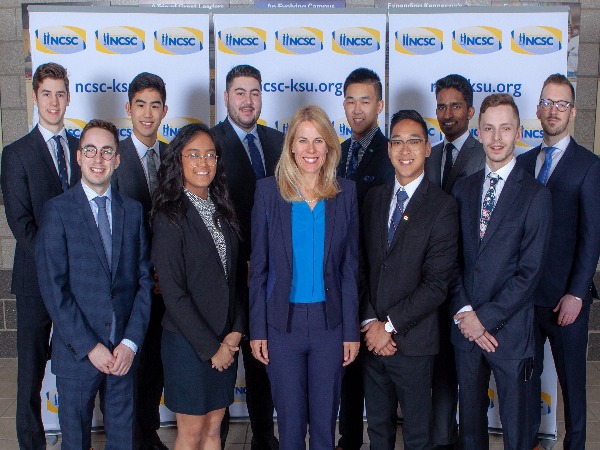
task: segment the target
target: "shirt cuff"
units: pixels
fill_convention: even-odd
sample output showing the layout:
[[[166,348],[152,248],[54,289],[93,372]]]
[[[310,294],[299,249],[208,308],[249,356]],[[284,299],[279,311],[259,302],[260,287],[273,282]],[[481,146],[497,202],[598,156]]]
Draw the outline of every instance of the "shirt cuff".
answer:
[[[132,341],[128,339],[122,339],[121,344],[122,344],[128,347],[136,354],[137,354],[138,348],[138,346]]]
[[[367,319],[362,322],[361,323],[361,327],[363,327],[367,324],[373,321],[375,321],[378,319],[374,318],[369,318],[371,319]]]
[[[464,312],[473,311],[473,309],[471,305],[466,305],[458,311],[457,311],[456,315],[457,314]],[[461,321],[453,318],[455,324],[457,324]]]

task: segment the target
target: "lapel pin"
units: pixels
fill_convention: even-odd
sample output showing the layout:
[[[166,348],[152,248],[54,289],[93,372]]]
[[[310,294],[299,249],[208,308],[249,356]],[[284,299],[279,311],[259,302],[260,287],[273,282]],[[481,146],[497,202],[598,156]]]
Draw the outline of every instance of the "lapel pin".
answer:
[[[404,215],[403,218],[404,221],[408,221],[409,219],[410,218],[406,215]]]

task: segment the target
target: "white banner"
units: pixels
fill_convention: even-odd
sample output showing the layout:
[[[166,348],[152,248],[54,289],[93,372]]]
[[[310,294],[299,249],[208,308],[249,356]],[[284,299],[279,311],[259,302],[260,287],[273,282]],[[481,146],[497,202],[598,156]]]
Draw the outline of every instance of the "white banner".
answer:
[[[214,29],[216,80],[216,122],[224,120],[227,114],[223,99],[226,73],[233,67],[240,64],[249,64],[261,71],[263,83],[263,104],[260,122],[285,133],[294,111],[309,104],[317,104],[325,110],[341,140],[349,139],[351,132],[343,111],[343,83],[350,72],[359,67],[371,68],[385,81],[385,43],[386,15],[368,12],[354,13],[342,11],[335,14],[316,13],[312,14],[258,14],[254,11],[241,14],[227,14],[218,12],[214,13]],[[382,127],[385,122],[385,115],[383,111],[378,119]]]

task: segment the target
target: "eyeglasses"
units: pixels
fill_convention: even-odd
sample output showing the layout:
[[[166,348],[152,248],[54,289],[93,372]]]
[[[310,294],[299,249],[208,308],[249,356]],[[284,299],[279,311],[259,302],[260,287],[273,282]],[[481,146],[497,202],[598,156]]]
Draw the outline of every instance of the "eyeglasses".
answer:
[[[400,150],[406,144],[410,150],[417,149],[424,141],[424,139],[409,139],[405,141],[401,140],[390,140],[389,142],[393,150]]]
[[[117,151],[110,147],[102,147],[100,150],[100,155],[103,160],[108,161],[112,160],[117,153]],[[90,158],[95,158],[98,152],[98,150],[95,146],[89,145],[80,149],[85,157]]]
[[[539,104],[540,107],[544,109],[548,109],[554,107],[560,112],[565,112],[568,108],[572,106],[571,102],[562,100],[556,101],[554,101],[550,99],[540,99]]]
[[[205,155],[201,155],[197,153],[191,153],[187,155],[183,155],[181,156],[187,158],[190,163],[195,166],[200,164],[200,160],[204,160],[209,167],[213,167],[216,165],[218,157],[215,153],[208,153]]]

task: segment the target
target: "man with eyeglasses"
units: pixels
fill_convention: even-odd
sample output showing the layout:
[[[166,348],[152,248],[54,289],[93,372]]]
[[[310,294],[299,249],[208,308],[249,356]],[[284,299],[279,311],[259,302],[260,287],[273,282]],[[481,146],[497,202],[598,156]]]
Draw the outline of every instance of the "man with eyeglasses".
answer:
[[[544,133],[543,143],[519,157],[519,163],[551,191],[553,217],[548,252],[541,280],[534,293],[535,315],[535,356],[534,385],[531,409],[533,421],[531,433],[531,449],[537,446],[541,414],[540,397],[541,389],[540,376],[543,368],[544,344],[549,339],[564,400],[565,433],[564,448],[569,450],[586,448],[586,361],[590,307],[592,300],[593,279],[600,253],[600,158],[579,144],[569,135],[568,126],[576,117],[574,87],[564,75],[552,74],[544,82],[537,111]]]
[[[401,110],[392,116],[388,155],[395,170],[395,179],[386,184],[371,188],[366,195],[360,229],[363,246],[365,288],[361,293],[360,320],[368,353],[364,356],[364,381],[368,431],[371,449],[394,449],[396,436],[396,413],[399,400],[404,420],[403,434],[404,448],[408,450],[431,449],[431,416],[432,412],[431,379],[435,354],[439,351],[439,318],[438,309],[445,299],[457,255],[458,241],[458,220],[455,200],[426,178],[424,172],[425,159],[430,155],[430,145],[427,139],[427,125],[419,113],[413,110]]]
[[[436,81],[435,86],[436,104],[436,116],[441,130],[444,134],[444,139],[431,148],[431,156],[425,161],[425,172],[430,181],[443,189],[446,193],[450,193],[456,181],[483,169],[485,165],[485,153],[481,144],[469,131],[469,123],[475,112],[473,105],[473,90],[469,81],[463,76],[456,74],[450,74]],[[451,316],[449,309],[449,298],[440,308],[440,352],[435,356],[432,391],[433,403],[432,441],[434,450],[453,449],[458,435],[456,416],[458,393],[458,386],[454,356],[454,350],[450,340]]]
[[[59,419],[62,435],[62,450],[88,449],[91,445],[91,429],[95,397],[99,393],[104,406],[103,417],[107,448],[134,450],[135,375],[139,359],[136,354],[143,344],[149,320],[153,282],[143,212],[140,203],[120,194],[110,186],[111,176],[121,160],[118,151],[118,131],[112,123],[92,119],[83,129],[77,156],[82,176],[81,181],[65,193],[47,202],[44,206],[36,243],[36,259],[42,297],[54,324],[52,358],[52,369],[60,398]]]

